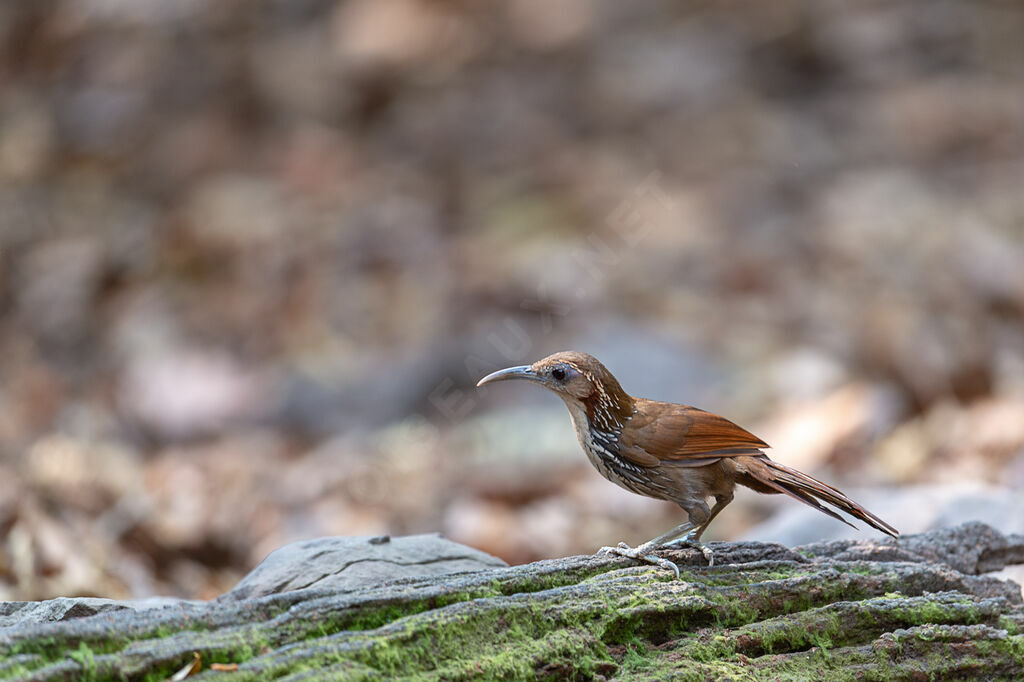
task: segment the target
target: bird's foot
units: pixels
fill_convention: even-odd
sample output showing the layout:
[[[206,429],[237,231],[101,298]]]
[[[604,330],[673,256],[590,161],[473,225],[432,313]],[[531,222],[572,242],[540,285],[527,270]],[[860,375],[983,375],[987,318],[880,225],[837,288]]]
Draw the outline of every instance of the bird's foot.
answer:
[[[664,544],[663,547],[687,545],[699,550],[708,562],[708,567],[714,566],[714,557],[713,552],[710,547],[693,538],[694,533],[692,532],[686,535],[671,541]]]
[[[678,567],[672,562],[666,559],[656,556],[652,553],[655,547],[648,542],[635,548],[631,547],[624,542],[620,542],[617,547],[601,547],[597,554],[612,554],[650,563],[666,570],[672,571],[676,579],[680,579],[680,573]]]

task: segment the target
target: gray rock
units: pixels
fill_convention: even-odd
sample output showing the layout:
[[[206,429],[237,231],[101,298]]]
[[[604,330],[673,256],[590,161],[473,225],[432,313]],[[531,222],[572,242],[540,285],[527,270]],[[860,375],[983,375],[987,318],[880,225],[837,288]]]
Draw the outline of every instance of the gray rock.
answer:
[[[796,549],[801,552],[819,559],[826,558],[838,561],[871,561],[896,562],[900,561],[946,565],[964,574],[977,575],[999,570],[1007,566],[1024,563],[1024,536],[1016,535],[1004,536],[989,525],[973,521],[955,527],[938,529],[926,534],[904,536],[898,539],[890,538],[866,540],[844,540],[807,544]]]
[[[399,579],[483,570],[507,565],[504,561],[481,551],[443,538],[437,533],[393,538],[387,536],[367,537],[331,537],[293,543],[274,551],[233,589],[219,598],[223,600],[239,600],[309,588],[343,592],[365,587],[382,585]]]
[[[63,597],[39,602],[0,602],[0,628],[17,625],[67,620],[91,616],[101,613],[126,610],[141,611],[185,604],[201,604],[202,602],[184,600],[166,597],[158,597],[134,600],[117,600],[88,597]]]
[[[682,580],[661,569],[619,557],[580,556],[504,568],[498,560],[431,535],[397,539],[337,538],[300,543],[274,553],[255,573],[263,573],[271,593],[245,599],[242,590],[249,578],[229,596],[208,603],[170,602],[162,607],[137,609],[99,600],[37,606],[73,617],[45,622],[27,621],[0,628],[0,677],[37,680],[97,679],[166,679],[198,657],[204,667],[196,679],[225,679],[212,664],[227,664],[242,679],[545,679],[629,677],[719,679],[915,678],[923,669],[936,678],[1019,679],[1024,641],[1024,602],[1018,585],[979,574],[1024,560],[1024,536],[1004,536],[982,524],[976,523],[897,540],[841,541],[794,548],[754,543],[713,543],[718,563],[709,569],[701,552],[690,547],[661,553],[679,565]],[[340,578],[361,564],[377,566],[376,580],[363,573],[352,582]],[[431,567],[462,572],[411,577],[397,573]],[[1,614],[34,613],[28,604],[0,605]],[[75,613],[91,604],[96,614]]]
[[[710,569],[699,551],[689,548],[663,552],[679,565],[683,580],[673,580],[670,572],[619,557],[581,556],[506,567],[496,559],[430,535],[399,539],[339,538],[299,543],[274,553],[230,596],[203,604],[184,602],[137,610],[93,599],[94,615],[0,628],[0,677],[37,680],[166,678],[200,656],[204,669],[197,679],[222,679],[208,664],[235,664],[242,679],[366,679],[567,678],[628,677],[637,671],[637,655],[650,677],[775,679],[784,674],[805,678],[865,676],[909,679],[922,670],[941,678],[1013,679],[1020,671],[1020,647],[1024,645],[1024,607],[1019,586],[976,573],[1024,560],[1024,538],[1002,536],[986,525],[975,523],[897,540],[822,543],[793,549],[755,543],[714,543],[718,563]],[[362,563],[376,569],[346,581],[346,573]],[[446,571],[454,568],[463,572],[409,576],[409,570]],[[246,599],[243,591],[259,587],[272,593]],[[1,607],[9,614],[28,608],[19,603]],[[821,656],[816,647],[828,646],[828,656]]]
[[[218,600],[237,601],[302,589],[315,589],[341,593],[367,587],[377,587],[401,579],[477,571],[507,566],[502,560],[475,549],[443,538],[437,533],[394,538],[386,536],[366,537],[329,537],[294,543],[274,551],[233,589]],[[162,609],[174,609],[183,612],[193,607],[204,606],[205,602],[163,597],[133,600],[117,600],[89,597],[63,597],[39,602],[0,602],[0,628],[64,621],[123,611],[141,612]]]

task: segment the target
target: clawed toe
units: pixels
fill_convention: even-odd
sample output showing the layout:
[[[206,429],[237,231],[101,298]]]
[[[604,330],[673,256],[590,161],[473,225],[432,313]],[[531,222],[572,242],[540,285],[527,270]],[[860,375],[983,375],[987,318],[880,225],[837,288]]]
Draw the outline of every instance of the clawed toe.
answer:
[[[606,546],[599,549],[599,554],[611,554],[646,562],[659,567],[663,569],[672,571],[676,579],[680,579],[680,573],[678,567],[672,562],[666,559],[651,554],[652,548],[642,546],[634,548],[621,541],[617,547],[610,547]]]
[[[710,547],[696,540],[692,539],[691,534],[672,541],[663,546],[667,546],[678,547],[688,545],[700,551],[708,563],[708,567],[714,566],[714,554]]]
[[[678,566],[674,563],[666,559],[651,555],[647,555],[642,558],[647,561],[656,565],[663,569],[672,571],[676,580],[680,579],[680,572]]]
[[[633,548],[623,542],[614,547],[608,546],[601,547],[598,553],[601,554],[607,554],[620,556],[639,560],[644,558],[645,555],[637,548]]]

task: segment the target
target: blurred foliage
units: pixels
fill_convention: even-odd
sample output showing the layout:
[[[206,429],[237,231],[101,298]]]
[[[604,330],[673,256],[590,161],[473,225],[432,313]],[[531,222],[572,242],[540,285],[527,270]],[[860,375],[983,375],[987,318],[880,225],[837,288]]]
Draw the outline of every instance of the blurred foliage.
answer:
[[[277,545],[311,535],[439,530],[516,562],[653,536],[677,520],[678,510],[615,490],[589,470],[558,402],[538,391],[471,389],[482,373],[572,347],[596,353],[636,394],[705,406],[751,426],[788,463],[861,485],[979,481],[1024,487],[1024,6],[1002,1],[734,2],[511,1],[487,5],[443,0],[237,0],[225,3],[145,0],[50,0],[0,5],[0,599],[37,598],[61,594],[214,596]],[[774,502],[745,498],[711,529],[732,538],[774,509]]]

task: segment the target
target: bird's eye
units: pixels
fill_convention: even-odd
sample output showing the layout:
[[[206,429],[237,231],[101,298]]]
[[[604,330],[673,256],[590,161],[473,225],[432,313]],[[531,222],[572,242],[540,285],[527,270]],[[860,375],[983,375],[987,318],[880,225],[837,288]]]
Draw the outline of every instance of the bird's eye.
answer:
[[[566,375],[565,371],[562,367],[557,367],[552,370],[552,376],[555,380],[560,381],[564,380]]]

